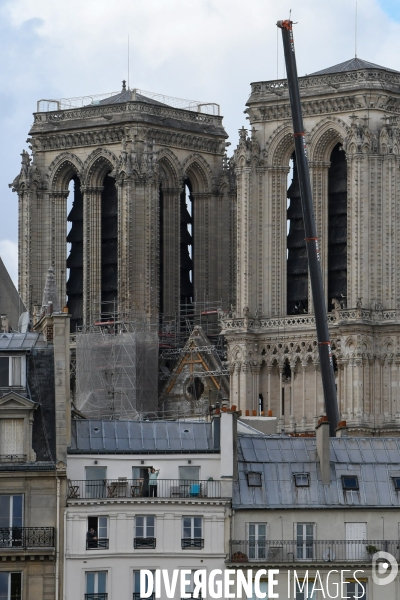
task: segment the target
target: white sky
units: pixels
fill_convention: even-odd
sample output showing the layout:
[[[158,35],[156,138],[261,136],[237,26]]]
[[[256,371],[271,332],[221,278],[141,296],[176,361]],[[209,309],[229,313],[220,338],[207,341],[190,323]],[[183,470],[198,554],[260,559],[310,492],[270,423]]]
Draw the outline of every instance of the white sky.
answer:
[[[17,277],[17,197],[7,187],[20,170],[20,152],[26,147],[26,141],[37,99],[69,97],[120,90],[122,79],[127,79],[127,37],[130,36],[130,86],[178,97],[219,103],[232,147],[237,143],[237,130],[247,122],[243,113],[252,81],[275,79],[277,75],[277,20],[287,18],[291,7],[293,20],[299,22],[294,31],[299,75],[310,73],[354,57],[354,0],[120,0],[103,0],[0,0],[0,51],[2,56],[0,74],[0,209],[0,253],[15,282]],[[358,57],[399,70],[400,0],[358,0]],[[282,42],[278,37],[278,73],[280,78],[284,76]]]

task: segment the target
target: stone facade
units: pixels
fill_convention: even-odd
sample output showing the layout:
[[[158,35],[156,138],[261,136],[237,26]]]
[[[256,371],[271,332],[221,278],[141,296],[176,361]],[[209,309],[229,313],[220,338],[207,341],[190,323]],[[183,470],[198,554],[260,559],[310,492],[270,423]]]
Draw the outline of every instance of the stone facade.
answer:
[[[400,73],[359,61],[340,73],[333,67],[321,73],[299,78],[307,140],[310,170],[328,308],[328,319],[333,346],[340,414],[354,431],[397,432],[400,420],[400,278],[398,257],[400,248],[400,190],[399,167],[400,136],[399,119],[400,96],[399,91]],[[241,409],[258,410],[261,393],[264,407],[278,417],[278,430],[307,432],[314,429],[317,416],[324,413],[323,398],[309,280],[307,298],[294,304],[297,314],[289,314],[288,286],[291,275],[304,276],[303,260],[299,252],[289,273],[287,266],[290,249],[305,243],[294,227],[296,190],[288,191],[289,166],[294,150],[291,117],[286,80],[253,83],[246,111],[252,128],[251,136],[242,128],[235,156],[238,195],[237,218],[237,307],[223,321],[223,330],[228,341],[231,376],[231,401]],[[346,164],[340,167],[348,177],[343,190],[333,163],[334,152],[339,156],[345,151]],[[345,293],[336,293],[344,284]],[[296,177],[294,163],[293,186]]]
[[[30,140],[32,156],[23,151],[21,172],[12,185],[19,198],[19,289],[24,302],[31,311],[39,304],[48,266],[53,265],[62,307],[66,302],[72,317],[72,330],[78,325],[87,325],[99,319],[101,302],[118,302],[119,311],[129,318],[157,319],[159,311],[172,316],[179,312],[180,304],[208,300],[221,300],[228,305],[233,299],[234,260],[229,249],[234,245],[235,219],[235,191],[224,156],[226,135],[220,116],[189,109],[178,109],[127,89],[124,84],[122,92],[98,103],[69,110],[35,113]],[[68,218],[72,225],[68,235],[71,251],[67,258],[67,198],[71,179],[75,185],[74,202]],[[67,268],[71,272],[67,284]]]

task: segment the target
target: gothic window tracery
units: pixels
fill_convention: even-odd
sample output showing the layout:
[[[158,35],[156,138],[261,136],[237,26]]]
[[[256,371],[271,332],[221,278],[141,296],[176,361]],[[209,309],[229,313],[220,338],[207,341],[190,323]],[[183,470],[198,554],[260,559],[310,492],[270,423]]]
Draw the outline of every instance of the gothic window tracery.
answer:
[[[308,263],[304,229],[304,225],[295,153],[293,153],[291,158],[292,168],[292,181],[287,193],[288,202],[287,217],[288,224],[287,245],[287,315],[308,313]]]
[[[330,159],[331,163],[328,173],[328,213],[329,217],[328,234],[328,310],[332,311],[334,307],[332,299],[336,299],[342,306],[346,306],[347,292],[347,168],[346,155],[342,148],[341,144],[337,144],[332,151]]]
[[[118,298],[118,200],[117,191],[114,178],[106,174],[103,183],[103,188],[101,196],[101,292],[102,312],[112,312],[114,309],[112,305]]]
[[[75,331],[78,326],[82,325],[83,321],[83,198],[79,178],[75,176],[71,179],[69,197],[72,197],[72,205],[67,217],[68,224],[67,229],[69,229],[67,236],[67,281],[66,288],[68,309],[71,316],[71,331]]]

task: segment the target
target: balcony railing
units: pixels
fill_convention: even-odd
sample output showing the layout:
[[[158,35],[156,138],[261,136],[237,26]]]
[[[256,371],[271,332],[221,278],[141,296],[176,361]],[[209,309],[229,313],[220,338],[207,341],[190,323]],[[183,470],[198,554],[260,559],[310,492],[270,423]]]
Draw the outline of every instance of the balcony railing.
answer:
[[[134,592],[133,595],[133,600],[142,600],[142,596],[141,596],[140,592]],[[155,594],[151,594],[147,599],[148,600],[154,600],[155,598]]]
[[[108,596],[108,593],[86,593],[85,596],[85,600],[107,600]]]
[[[190,480],[158,479],[156,486],[149,485],[149,481],[145,479],[128,479],[120,478],[117,480],[68,480],[68,499],[133,498],[151,497],[166,498],[221,498],[221,482],[212,480]]]
[[[23,527],[10,527],[6,528],[2,527],[0,530],[0,551],[7,548],[23,549],[34,548],[54,548],[54,528],[50,527],[33,527],[29,528]]]
[[[101,538],[103,539],[93,540],[87,540],[86,543],[86,549],[89,550],[104,549],[108,549],[109,547],[109,539],[105,538]]]
[[[181,541],[181,545],[182,549],[193,548],[203,548],[204,546],[204,539],[200,538],[182,538]]]
[[[230,562],[235,563],[262,562],[270,563],[291,562],[361,562],[365,563],[372,562],[373,555],[379,551],[389,552],[398,559],[400,558],[400,543],[396,540],[383,541],[379,540],[358,541],[344,540],[315,541],[311,540],[299,541],[294,540],[288,541],[275,540],[257,541],[247,541],[233,540],[230,544]]]
[[[152,537],[142,538],[138,537],[134,537],[134,548],[137,549],[155,549],[156,547],[156,538]]]

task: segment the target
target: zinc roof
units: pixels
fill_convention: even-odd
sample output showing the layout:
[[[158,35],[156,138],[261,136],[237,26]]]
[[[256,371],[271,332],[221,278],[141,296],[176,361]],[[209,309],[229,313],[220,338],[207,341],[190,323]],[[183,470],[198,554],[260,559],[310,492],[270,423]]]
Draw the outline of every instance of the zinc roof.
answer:
[[[41,333],[28,332],[26,333],[0,333],[0,351],[22,351],[29,350],[36,346],[42,346],[47,345]]]
[[[316,72],[315,72],[310,75],[318,75],[329,74],[359,70],[368,69],[378,69],[398,73],[398,71],[369,62],[356,57],[338,64]]]
[[[331,438],[330,443],[330,463],[331,483],[327,485],[322,483],[320,467],[316,451],[316,438],[298,438],[261,436],[238,434],[238,455],[239,481],[234,485],[233,504],[234,509],[277,508],[387,507],[400,507],[400,493],[394,489],[393,477],[400,477],[400,438]],[[344,491],[342,485],[342,475],[357,475],[359,484],[359,491]],[[260,472],[262,477],[262,487],[249,487],[246,474],[251,471]],[[295,487],[295,473],[309,473],[309,487]]]
[[[124,454],[191,453],[215,452],[212,431],[212,424],[203,422],[155,421],[107,421],[83,419],[72,421],[71,448],[67,451],[72,454],[101,453]]]

